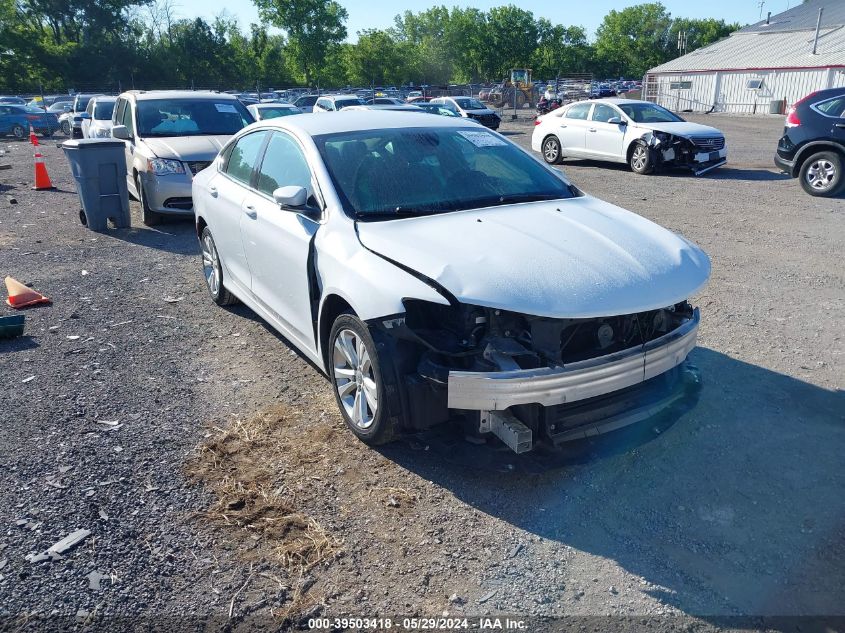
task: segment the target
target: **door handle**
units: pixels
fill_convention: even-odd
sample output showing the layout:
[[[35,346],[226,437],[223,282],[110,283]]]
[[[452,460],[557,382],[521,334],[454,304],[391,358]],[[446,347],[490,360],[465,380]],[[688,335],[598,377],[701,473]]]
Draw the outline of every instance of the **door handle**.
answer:
[[[210,185],[209,190],[211,196],[216,198],[218,195],[218,191],[216,187]]]
[[[845,128],[845,123],[837,123],[833,125],[838,128]]]
[[[244,208],[246,215],[252,219],[256,219],[257,217],[257,211],[256,211],[254,206],[250,205],[248,205],[244,207]]]
[[[561,124],[560,126],[561,128],[565,128],[568,126],[565,124]]]
[[[591,132],[595,132],[597,131],[596,128],[589,128],[588,131]]]

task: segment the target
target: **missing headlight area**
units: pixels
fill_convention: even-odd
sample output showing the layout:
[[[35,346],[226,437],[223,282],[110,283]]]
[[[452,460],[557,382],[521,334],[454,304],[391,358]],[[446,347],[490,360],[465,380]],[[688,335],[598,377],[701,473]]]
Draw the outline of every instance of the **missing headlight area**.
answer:
[[[609,430],[642,419],[644,405],[649,413],[677,398],[676,384],[683,376],[682,364],[695,343],[699,313],[686,301],[662,308],[632,314],[580,319],[544,318],[491,308],[459,304],[445,305],[407,299],[405,317],[383,320],[380,325],[402,347],[409,417],[414,428],[425,428],[458,416],[463,420],[467,429],[480,434],[494,433],[516,452],[529,451],[538,436],[555,443]]]
[[[723,165],[727,162],[725,156],[725,140],[723,136],[714,135],[697,137],[676,136],[667,132],[655,131],[643,137],[652,151],[655,164],[689,169],[696,175],[700,175]]]

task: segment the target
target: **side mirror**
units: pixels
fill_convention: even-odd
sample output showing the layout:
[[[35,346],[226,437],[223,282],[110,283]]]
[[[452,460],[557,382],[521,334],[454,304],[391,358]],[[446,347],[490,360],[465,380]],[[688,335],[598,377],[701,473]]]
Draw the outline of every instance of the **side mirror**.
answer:
[[[67,104],[63,106],[63,111],[67,113],[72,111],[72,105],[68,104]]]
[[[274,190],[273,195],[274,200],[282,207],[297,209],[304,207],[307,201],[307,190],[300,186],[286,186]]]
[[[84,112],[79,115],[81,119],[88,120],[89,120],[92,118],[90,114],[88,112]]]
[[[627,125],[627,122],[622,119],[623,118],[616,116],[618,117],[613,117],[607,120],[609,121],[606,121],[610,124],[623,125]]]
[[[128,129],[125,125],[114,125],[112,128],[112,137],[123,140],[129,140],[131,137],[130,133]]]

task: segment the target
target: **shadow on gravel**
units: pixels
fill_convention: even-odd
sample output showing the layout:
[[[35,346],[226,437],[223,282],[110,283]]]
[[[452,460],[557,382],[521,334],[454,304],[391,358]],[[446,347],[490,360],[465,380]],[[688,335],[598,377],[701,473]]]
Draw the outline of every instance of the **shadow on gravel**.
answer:
[[[164,251],[180,255],[199,255],[200,249],[192,220],[171,220],[155,228],[135,227],[128,229],[110,229],[107,235],[116,239],[148,248]]]
[[[39,344],[33,337],[26,335],[10,339],[0,339],[0,354],[33,350],[38,348]]]
[[[613,561],[651,584],[626,590],[646,592],[690,615],[759,615],[840,614],[845,603],[845,513],[842,456],[845,449],[845,392],[829,390],[737,360],[711,350],[697,348],[690,359],[700,368],[703,385],[696,408],[657,425],[654,420],[565,449],[574,457],[566,467],[566,457],[536,474],[543,456],[516,456],[504,450],[497,455],[510,472],[496,472],[479,450],[431,440],[428,450],[412,441],[383,448],[383,454],[414,473],[445,488],[466,503],[528,532]]]

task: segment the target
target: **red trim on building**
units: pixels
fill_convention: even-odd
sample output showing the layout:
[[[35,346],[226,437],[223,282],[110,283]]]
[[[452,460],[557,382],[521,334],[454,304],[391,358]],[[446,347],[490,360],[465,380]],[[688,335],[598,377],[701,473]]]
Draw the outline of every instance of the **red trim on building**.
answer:
[[[766,68],[725,68],[705,70],[664,71],[651,72],[647,73],[655,76],[693,74],[721,72],[744,72],[779,71],[812,70],[841,69],[845,69],[845,65],[826,65],[828,66],[805,67],[788,67]]]

